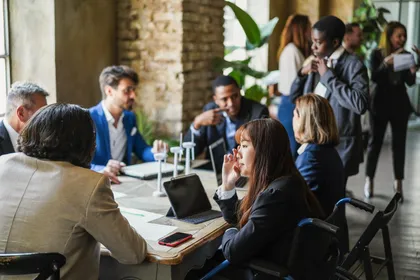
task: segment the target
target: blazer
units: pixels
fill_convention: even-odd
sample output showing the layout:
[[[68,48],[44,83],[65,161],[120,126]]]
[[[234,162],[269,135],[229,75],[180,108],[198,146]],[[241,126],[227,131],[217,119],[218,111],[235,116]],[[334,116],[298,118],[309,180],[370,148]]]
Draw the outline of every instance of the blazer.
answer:
[[[376,83],[376,89],[371,94],[371,112],[376,115],[387,116],[391,115],[397,117],[407,118],[407,116],[413,112],[413,108],[408,97],[407,92],[406,85],[411,86],[415,84],[416,79],[416,75],[411,73],[410,70],[405,70],[397,72],[394,72],[392,67],[388,67],[383,63],[384,59],[381,49],[375,49],[370,56],[370,62],[371,78],[372,82]],[[409,53],[404,51],[401,53]]]
[[[107,120],[100,101],[100,103],[89,109],[92,118],[95,124],[96,130],[96,147],[94,157],[91,165],[91,169],[97,171],[103,170],[110,159],[112,159],[111,154],[109,129]],[[138,131],[137,128],[136,118],[133,112],[128,111],[124,111],[123,123],[127,137],[127,149],[124,161],[127,165],[131,164],[132,152],[134,152],[138,158],[146,162],[154,161],[154,157],[150,146],[148,146]],[[132,135],[133,130],[136,132]]]
[[[340,142],[336,148],[344,165],[346,176],[354,175],[358,173],[360,163],[363,159],[362,128],[361,129],[360,115],[367,111],[369,104],[369,92],[368,77],[366,68],[357,56],[344,52],[338,60],[334,69],[328,69],[326,73],[320,78],[320,82],[327,88],[325,98],[329,100],[335,115],[339,132]],[[309,75],[302,76],[298,75],[291,87],[291,98],[293,102],[300,96],[314,91],[316,85],[314,81],[318,73],[312,73]]]
[[[224,119],[221,123],[215,126],[203,126],[199,128],[200,136],[194,135],[194,141],[196,145],[194,151],[196,156],[202,153],[207,147],[221,138],[223,138],[227,147],[226,128],[226,122]],[[242,97],[241,100],[241,107],[237,117],[237,120],[240,122],[245,123],[255,119],[259,119],[270,116],[267,107],[259,103],[252,100]],[[219,108],[215,102],[210,102],[203,107],[203,112],[214,109]],[[191,129],[189,129],[184,138],[184,141],[191,141]],[[206,152],[206,159],[210,159],[210,155],[208,149]],[[216,157],[223,157],[223,155],[218,155],[217,153]]]
[[[222,250],[226,259],[233,264],[243,264],[254,258],[262,259],[280,265],[285,265],[287,262],[295,229],[299,221],[304,217],[308,217],[310,213],[306,202],[303,198],[307,187],[299,175],[292,175],[274,180],[265,191],[261,192],[252,206],[249,220],[239,231],[233,230],[227,230],[224,235],[222,241]],[[217,194],[213,197],[219,205],[225,220],[229,223],[237,225],[237,216],[238,198],[236,194],[231,198],[226,200],[219,200]]]
[[[8,132],[5,127],[3,121],[0,121],[0,156],[4,154],[14,153],[15,152],[9,136]]]
[[[0,157],[0,224],[0,252],[10,253],[25,252],[57,252],[63,254],[67,260],[61,271],[61,279],[66,280],[74,279],[97,280],[99,276],[100,242],[109,249],[113,257],[122,263],[129,264],[141,263],[146,257],[147,246],[145,240],[140,236],[135,231],[121,214],[110,187],[110,180],[100,174],[85,168],[78,167],[66,162],[43,160],[27,156],[22,153],[15,153]],[[33,279],[24,277],[18,279]]]
[[[308,144],[303,152],[296,158],[296,166],[308,185],[316,196],[327,218],[333,212],[336,202],[345,197],[346,186],[345,185],[345,173],[343,165],[339,155],[333,145],[328,145]],[[348,228],[344,209],[343,207],[334,223],[340,227],[341,232],[339,233],[340,247],[341,252],[347,252],[349,249],[349,245]]]

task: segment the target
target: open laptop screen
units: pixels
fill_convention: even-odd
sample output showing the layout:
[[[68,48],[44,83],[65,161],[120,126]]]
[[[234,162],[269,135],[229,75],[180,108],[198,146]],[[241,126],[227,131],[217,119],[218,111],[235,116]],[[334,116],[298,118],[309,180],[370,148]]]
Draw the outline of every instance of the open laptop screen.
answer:
[[[220,186],[222,183],[222,174],[223,162],[224,158],[223,157],[227,152],[224,140],[225,139],[221,138],[209,146],[209,151],[213,168],[214,171],[216,175],[217,181],[217,186]]]
[[[166,191],[172,207],[176,217],[180,219],[186,217],[196,214],[211,210],[211,205],[200,179],[196,174],[189,174],[191,175],[182,176],[174,178],[170,181],[164,182],[164,187]]]

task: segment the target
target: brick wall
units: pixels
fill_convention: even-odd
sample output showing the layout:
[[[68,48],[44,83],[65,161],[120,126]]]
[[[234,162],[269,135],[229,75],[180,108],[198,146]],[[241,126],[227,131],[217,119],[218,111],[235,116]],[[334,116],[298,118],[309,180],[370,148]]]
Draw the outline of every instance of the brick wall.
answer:
[[[210,81],[215,78],[212,70],[211,59],[216,56],[223,56],[223,0],[119,0],[117,10],[118,63],[131,66],[139,73],[140,81],[138,92],[138,106],[156,122],[157,133],[175,136],[182,130],[186,129],[196,113],[200,112],[203,105],[210,100],[211,94]]]

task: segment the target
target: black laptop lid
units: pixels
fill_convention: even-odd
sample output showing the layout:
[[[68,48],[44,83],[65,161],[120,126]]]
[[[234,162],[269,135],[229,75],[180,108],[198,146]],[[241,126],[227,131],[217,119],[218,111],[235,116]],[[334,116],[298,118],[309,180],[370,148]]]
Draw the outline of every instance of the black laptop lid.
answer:
[[[211,205],[200,179],[196,174],[189,174],[191,175],[179,176],[168,181],[163,184],[171,204],[173,212],[178,219],[180,219],[196,214],[211,210]]]
[[[221,138],[209,146],[209,151],[213,168],[214,171],[216,175],[217,181],[217,186],[220,186],[222,183],[222,172],[224,156],[227,152],[224,140],[225,139]]]

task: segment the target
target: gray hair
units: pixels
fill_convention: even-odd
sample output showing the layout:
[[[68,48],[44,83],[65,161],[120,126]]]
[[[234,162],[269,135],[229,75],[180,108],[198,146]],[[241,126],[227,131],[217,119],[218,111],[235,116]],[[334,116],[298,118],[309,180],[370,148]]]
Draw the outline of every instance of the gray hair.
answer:
[[[20,106],[24,106],[29,109],[36,104],[33,98],[34,94],[39,94],[45,97],[49,96],[48,92],[36,84],[29,82],[16,82],[12,84],[11,88],[8,93],[7,97],[6,110],[6,117],[10,117],[15,109]]]

